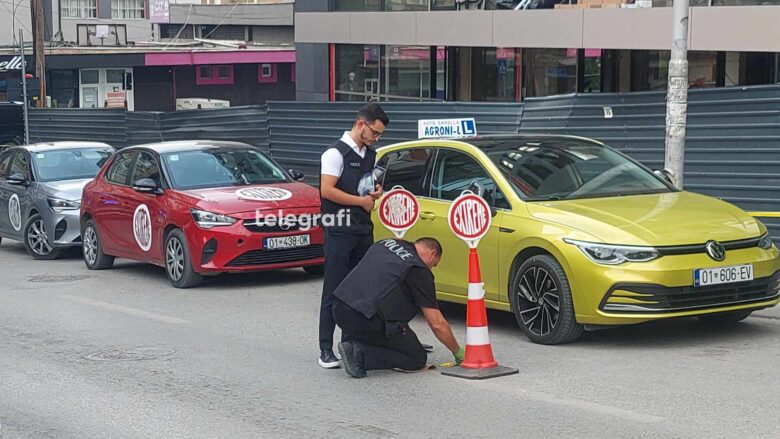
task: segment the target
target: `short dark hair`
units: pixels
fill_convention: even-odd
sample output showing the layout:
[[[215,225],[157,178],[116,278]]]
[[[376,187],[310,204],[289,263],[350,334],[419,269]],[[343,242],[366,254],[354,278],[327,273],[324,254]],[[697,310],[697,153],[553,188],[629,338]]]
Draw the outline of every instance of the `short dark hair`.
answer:
[[[420,244],[428,248],[433,250],[441,257],[443,253],[442,247],[440,243],[437,239],[430,237],[424,237],[416,240],[414,244]]]
[[[364,106],[358,111],[356,119],[361,119],[370,124],[375,122],[376,120],[380,120],[386,127],[390,122],[389,118],[381,106],[375,103],[369,103]]]

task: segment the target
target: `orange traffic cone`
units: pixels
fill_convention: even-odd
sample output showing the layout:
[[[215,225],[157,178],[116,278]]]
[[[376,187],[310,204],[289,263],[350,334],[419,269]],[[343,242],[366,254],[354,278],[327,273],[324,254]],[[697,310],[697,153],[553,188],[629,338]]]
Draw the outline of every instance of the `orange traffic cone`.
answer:
[[[466,323],[467,329],[465,355],[464,360],[460,366],[442,370],[442,374],[452,376],[470,379],[482,379],[503,376],[518,373],[517,369],[500,366],[494,358],[489,338],[486,307],[484,297],[484,285],[481,279],[478,254],[476,248],[471,248],[469,252],[468,273],[468,298]]]
[[[491,368],[498,365],[493,356],[492,348],[489,339],[486,308],[484,298],[484,285],[481,279],[478,254],[476,249],[470,249],[469,255],[468,276],[469,280],[466,324],[467,328],[465,358],[461,366],[468,369]]]

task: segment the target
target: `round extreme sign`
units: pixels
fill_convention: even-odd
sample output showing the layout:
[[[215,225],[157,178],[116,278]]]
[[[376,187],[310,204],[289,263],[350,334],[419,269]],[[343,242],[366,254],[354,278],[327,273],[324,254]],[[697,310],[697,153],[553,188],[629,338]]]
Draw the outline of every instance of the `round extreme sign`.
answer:
[[[418,221],[420,211],[418,201],[412,193],[399,186],[392,189],[383,196],[379,204],[378,211],[378,215],[382,224],[400,238]]]
[[[133,233],[137,244],[144,252],[148,252],[151,248],[152,244],[152,231],[151,216],[148,208],[145,204],[141,204],[136,209],[133,216]]]
[[[11,225],[16,232],[21,231],[22,225],[21,204],[19,198],[17,194],[14,194],[10,197],[8,207],[9,217]]]
[[[471,248],[475,247],[480,239],[488,232],[491,222],[492,217],[490,207],[486,201],[481,197],[469,192],[466,192],[454,200],[450,207],[448,215],[448,221],[450,228],[454,234],[465,241]]]

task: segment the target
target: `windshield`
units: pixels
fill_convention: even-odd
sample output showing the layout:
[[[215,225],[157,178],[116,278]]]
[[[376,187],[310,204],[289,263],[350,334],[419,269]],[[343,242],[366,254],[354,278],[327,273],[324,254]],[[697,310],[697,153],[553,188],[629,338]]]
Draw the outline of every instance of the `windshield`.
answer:
[[[201,150],[176,152],[161,154],[168,170],[173,188],[184,190],[189,189],[210,188],[251,185],[288,182],[288,178],[282,170],[266,156],[258,151],[247,149],[214,148]]]
[[[96,148],[78,148],[44,151],[31,154],[37,171],[39,181],[45,182],[94,178],[102,166],[114,151],[110,148],[100,147]]]
[[[505,176],[519,196],[528,201],[543,200],[589,198],[671,192],[672,188],[665,182],[650,171],[632,160],[612,149],[601,145],[574,139],[516,139],[510,140],[474,143],[484,150]]]

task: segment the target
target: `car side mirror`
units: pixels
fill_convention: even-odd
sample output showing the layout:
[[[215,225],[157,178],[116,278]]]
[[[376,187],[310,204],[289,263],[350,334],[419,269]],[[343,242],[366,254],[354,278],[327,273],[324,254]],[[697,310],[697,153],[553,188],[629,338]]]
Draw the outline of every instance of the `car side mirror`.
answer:
[[[10,184],[13,185],[27,185],[28,183],[27,179],[21,174],[19,173],[14,173],[8,177],[6,181]]]
[[[668,182],[673,185],[675,185],[675,178],[674,173],[670,170],[666,168],[665,168],[661,170],[653,170],[654,174],[655,174]]]
[[[142,193],[147,193],[158,194],[162,193],[161,189],[153,179],[147,178],[137,180],[132,187],[135,191]]]
[[[484,195],[486,191],[485,187],[478,181],[477,180],[473,180],[469,185],[468,190],[477,195],[480,197],[484,197]]]
[[[305,175],[302,171],[295,169],[289,169],[288,172],[291,177],[294,181],[300,181],[304,179]]]

